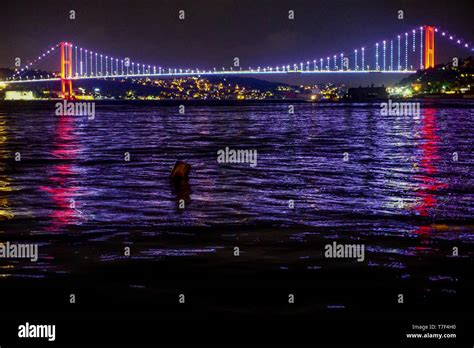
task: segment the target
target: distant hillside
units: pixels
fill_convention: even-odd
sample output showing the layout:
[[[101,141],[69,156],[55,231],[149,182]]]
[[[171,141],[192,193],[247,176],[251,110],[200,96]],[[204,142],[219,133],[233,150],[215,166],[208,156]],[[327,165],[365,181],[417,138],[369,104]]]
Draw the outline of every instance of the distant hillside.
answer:
[[[13,76],[11,75],[15,72],[11,69],[5,68],[0,68],[0,80],[4,80],[8,77]]]
[[[271,82],[254,78],[249,77],[233,76],[211,76],[206,78],[210,82],[214,84],[221,82],[227,82],[233,85],[237,85],[244,86],[248,89],[255,89],[275,91],[278,89],[276,88],[283,86],[296,88],[296,87],[283,83],[275,82]]]
[[[397,85],[401,87],[414,87],[415,92],[424,93],[463,93],[470,89],[471,91],[474,90],[474,57],[471,56],[463,60],[459,60],[457,66],[452,62],[448,64],[440,64],[430,69],[424,70],[420,70],[416,73],[409,76],[400,81]]]
[[[142,77],[95,79],[74,81],[73,86],[76,95],[83,94],[93,94],[97,96],[132,99],[139,98],[178,99],[267,99],[284,98],[287,93],[299,93],[298,88],[284,83],[270,82],[250,77],[230,76],[194,76],[184,77],[162,78],[161,79]],[[48,82],[15,84],[7,86],[5,90],[15,90],[32,91],[38,96],[46,95],[55,96],[59,91],[61,85],[57,82]],[[40,78],[52,73],[40,71],[29,71],[28,75],[29,79]],[[1,69],[4,77],[12,75],[13,71],[8,69]]]

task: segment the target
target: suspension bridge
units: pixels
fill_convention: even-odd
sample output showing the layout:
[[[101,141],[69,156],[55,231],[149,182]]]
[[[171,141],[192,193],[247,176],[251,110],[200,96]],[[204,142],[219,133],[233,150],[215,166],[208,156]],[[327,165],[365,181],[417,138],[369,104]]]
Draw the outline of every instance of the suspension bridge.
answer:
[[[303,74],[354,73],[358,74],[375,73],[394,73],[411,74],[420,69],[428,69],[435,66],[435,37],[439,36],[473,52],[472,44],[434,26],[424,25],[395,36],[390,39],[380,41],[370,46],[363,46],[354,49],[348,53],[339,53],[297,63],[272,66],[243,68],[234,63],[233,67],[220,69],[178,68],[164,67],[139,63],[127,57],[121,58],[114,57],[75,45],[71,42],[62,41],[51,47],[21,68],[17,68],[12,76],[1,82],[7,84],[60,81],[62,97],[67,100],[73,98],[73,81],[89,79],[128,78],[196,76],[225,75]],[[54,55],[59,55],[59,71],[49,74],[33,74],[37,65]]]

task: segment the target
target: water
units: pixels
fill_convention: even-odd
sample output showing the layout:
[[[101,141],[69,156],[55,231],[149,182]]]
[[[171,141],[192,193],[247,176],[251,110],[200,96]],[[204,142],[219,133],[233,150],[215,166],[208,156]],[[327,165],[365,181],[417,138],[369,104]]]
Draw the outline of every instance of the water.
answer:
[[[439,302],[438,307],[473,308],[464,301],[474,286],[467,270],[472,267],[474,232],[474,192],[472,132],[474,128],[474,108],[424,102],[420,116],[381,116],[377,105],[362,104],[346,105],[295,104],[295,115],[288,114],[288,104],[190,105],[181,116],[176,105],[117,103],[97,103],[95,120],[82,116],[55,116],[53,103],[0,104],[0,236],[2,241],[39,243],[40,259],[35,264],[24,260],[0,260],[0,284],[28,280],[33,288],[51,280],[57,289],[66,284],[99,292],[112,286],[119,299],[103,295],[102,300],[160,304],[178,289],[186,288],[214,311],[253,312],[235,296],[273,289],[263,302],[269,304],[288,288],[300,288],[302,312],[395,308],[395,294],[404,289],[413,307]],[[324,259],[324,246],[332,242],[365,244],[365,261]],[[217,151],[225,148],[258,150],[257,164],[217,164]],[[187,161],[192,167],[189,185],[171,186],[168,175],[176,159]],[[219,299],[214,289],[233,294]],[[124,257],[124,247],[131,247],[131,257]],[[234,246],[239,246],[242,255],[234,257]],[[460,257],[453,257],[453,246],[459,249]],[[185,209],[178,208],[181,198],[185,203]]]

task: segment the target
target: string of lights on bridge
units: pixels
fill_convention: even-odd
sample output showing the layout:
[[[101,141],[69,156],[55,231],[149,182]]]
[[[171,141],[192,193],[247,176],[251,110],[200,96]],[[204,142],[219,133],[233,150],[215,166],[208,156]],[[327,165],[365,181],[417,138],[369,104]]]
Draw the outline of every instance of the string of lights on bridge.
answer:
[[[336,55],[330,55],[323,58],[315,59],[289,65],[284,65],[275,67],[257,68],[257,70],[269,71],[306,72],[335,72],[339,71],[344,72],[414,72],[415,65],[408,63],[410,54],[418,53],[419,61],[418,68],[423,70],[424,25],[403,34],[397,35],[396,39],[384,40],[375,43],[374,47],[374,66],[366,65],[368,48],[362,47],[354,49],[351,54],[343,53]],[[449,34],[448,31],[435,27],[434,30],[436,33],[440,32],[442,37],[445,37],[458,45],[473,51],[474,49],[470,43],[453,34]],[[394,52],[397,56],[396,67],[394,64]],[[344,58],[353,58],[348,60],[348,64],[344,64]],[[382,59],[380,59],[380,46],[382,46]],[[396,41],[397,49],[394,51],[394,41]],[[401,44],[404,37],[404,52]],[[389,61],[387,58],[389,49]]]
[[[243,69],[239,67],[206,70],[202,69],[164,68],[160,66],[149,65],[132,61],[127,58],[117,58],[77,46],[69,42],[65,43],[70,48],[65,50],[66,55],[70,52],[72,60],[72,68],[65,78],[72,79],[84,79],[118,77],[211,75],[232,74],[273,74],[296,73],[356,73],[377,72],[392,73],[414,72],[418,68],[423,69],[423,63],[424,27],[422,26],[401,34],[389,40],[381,40],[369,48],[365,46],[354,49],[350,54],[342,53],[298,63]],[[16,69],[10,81],[26,80],[22,77],[35,66],[51,55],[59,51],[60,43],[51,47],[20,69]],[[448,40],[471,51],[474,49],[470,43],[445,30],[435,27],[434,31]],[[44,79],[33,76],[33,80],[56,80],[60,78],[60,74],[54,73],[52,79],[49,75]],[[374,50],[373,55],[369,55],[370,49]],[[31,81],[28,75],[25,79]]]
[[[59,45],[59,43],[55,45],[50,47],[47,50],[41,54],[35,59],[31,61],[27,62],[27,63],[23,68],[19,68],[15,69],[15,73],[13,75],[9,80],[14,80],[18,78],[22,79],[21,78],[21,75],[27,72],[31,69],[31,67],[42,61],[43,61],[49,56],[58,51]]]

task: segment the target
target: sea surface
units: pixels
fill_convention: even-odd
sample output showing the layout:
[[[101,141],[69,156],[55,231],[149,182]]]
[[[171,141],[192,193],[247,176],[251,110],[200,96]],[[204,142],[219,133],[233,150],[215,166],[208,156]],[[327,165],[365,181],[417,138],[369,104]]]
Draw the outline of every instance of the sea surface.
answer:
[[[424,100],[419,116],[381,116],[379,104],[294,104],[294,114],[289,113],[289,103],[247,103],[228,105],[187,105],[182,115],[177,104],[102,102],[95,105],[95,116],[56,116],[55,102],[0,103],[0,242],[39,244],[38,262],[21,259],[0,259],[0,288],[28,296],[22,302],[40,308],[43,297],[60,305],[74,289],[83,303],[94,303],[95,309],[129,302],[137,308],[163,309],[181,293],[208,312],[239,314],[264,313],[272,315],[342,311],[399,311],[398,295],[403,293],[406,305],[415,310],[472,310],[474,235],[474,103],[446,104]],[[325,258],[325,246],[334,242],[365,245],[365,260]],[[257,166],[246,163],[217,163],[217,152],[226,148],[257,151]],[[175,185],[168,178],[175,161],[184,160],[192,166],[189,182]],[[297,297],[293,307],[287,305],[289,292]]]

